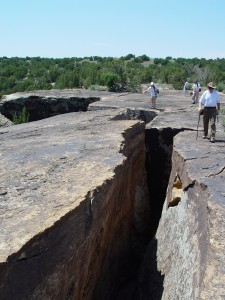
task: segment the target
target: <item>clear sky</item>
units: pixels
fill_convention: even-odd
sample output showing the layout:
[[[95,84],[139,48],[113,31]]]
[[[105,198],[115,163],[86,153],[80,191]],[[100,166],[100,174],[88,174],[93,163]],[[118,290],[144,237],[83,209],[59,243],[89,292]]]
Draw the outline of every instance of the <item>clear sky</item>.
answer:
[[[152,58],[164,58],[168,56],[188,58],[225,58],[225,0],[147,0],[13,0],[0,0],[0,56],[15,57],[37,56],[57,58],[94,56],[111,57],[119,57],[131,54],[138,56],[145,54]]]

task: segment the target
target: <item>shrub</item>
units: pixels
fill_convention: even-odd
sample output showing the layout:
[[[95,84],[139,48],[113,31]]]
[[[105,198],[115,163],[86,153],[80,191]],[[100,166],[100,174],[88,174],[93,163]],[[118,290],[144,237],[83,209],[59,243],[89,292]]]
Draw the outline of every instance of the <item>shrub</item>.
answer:
[[[101,75],[102,79],[107,86],[109,91],[114,92],[118,91],[118,90],[120,86],[119,81],[120,83],[120,79],[118,75],[110,72],[106,73],[105,73]]]
[[[225,92],[225,84],[221,82],[220,81],[217,85],[217,87],[216,87],[219,92]]]
[[[18,115],[15,113],[14,113],[12,122],[15,124],[27,123],[29,119],[29,114],[25,107],[23,107],[22,112]]]

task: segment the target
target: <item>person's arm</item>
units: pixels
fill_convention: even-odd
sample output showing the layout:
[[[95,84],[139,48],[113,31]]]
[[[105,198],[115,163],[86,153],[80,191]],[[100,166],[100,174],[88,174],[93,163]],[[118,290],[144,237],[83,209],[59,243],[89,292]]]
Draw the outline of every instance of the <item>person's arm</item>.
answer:
[[[220,108],[220,98],[218,92],[217,93],[218,96],[217,101],[217,116],[219,114]]]
[[[143,92],[143,93],[147,93],[149,90],[149,88],[148,88],[144,91]]]

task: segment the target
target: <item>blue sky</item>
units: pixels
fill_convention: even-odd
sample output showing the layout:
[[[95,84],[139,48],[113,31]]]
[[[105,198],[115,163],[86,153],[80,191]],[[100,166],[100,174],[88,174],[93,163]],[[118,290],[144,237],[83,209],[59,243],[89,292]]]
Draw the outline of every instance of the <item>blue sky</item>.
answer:
[[[225,40],[224,36],[225,20],[225,0],[193,0],[189,1],[179,0],[101,0],[0,0],[0,26],[1,30],[0,41],[0,56],[15,57],[35,56],[56,58],[94,56],[111,57],[120,57],[131,53],[137,56],[145,54],[153,58],[164,58],[168,56],[190,58],[225,58]]]

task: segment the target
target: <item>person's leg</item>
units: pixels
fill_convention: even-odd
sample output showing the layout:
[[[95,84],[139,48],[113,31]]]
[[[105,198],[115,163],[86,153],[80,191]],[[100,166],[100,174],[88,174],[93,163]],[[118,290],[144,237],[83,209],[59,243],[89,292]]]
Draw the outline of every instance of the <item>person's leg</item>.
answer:
[[[216,108],[214,111],[214,108],[211,112],[211,113],[209,117],[211,129],[211,140],[215,140],[216,128]]]
[[[151,99],[152,103],[152,107],[150,107],[154,109],[155,108],[156,98],[157,97],[152,97]]]
[[[199,92],[196,92],[195,103],[198,103],[199,96]]]
[[[209,111],[208,109],[204,109],[203,118],[203,125],[204,131],[204,135],[206,138],[208,134],[209,118]]]
[[[154,106],[154,101],[152,96],[151,101],[152,104],[151,108],[155,107]]]
[[[153,108],[156,109],[156,97],[153,97]]]
[[[192,103],[194,104],[195,103],[196,93],[197,92],[193,92]]]

